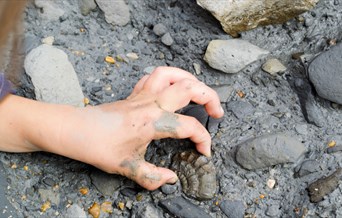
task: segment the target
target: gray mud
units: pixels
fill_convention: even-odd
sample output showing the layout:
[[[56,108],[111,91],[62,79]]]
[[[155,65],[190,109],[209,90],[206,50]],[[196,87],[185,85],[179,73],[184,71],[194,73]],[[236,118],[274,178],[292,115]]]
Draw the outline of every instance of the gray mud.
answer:
[[[55,36],[54,45],[66,52],[78,75],[84,94],[89,98],[92,105],[123,99],[129,95],[134,85],[143,75],[146,67],[164,65],[179,67],[194,73],[193,63],[201,64],[202,72],[197,78],[209,85],[231,85],[234,89],[231,100],[240,100],[239,96],[235,94],[238,89],[247,94],[243,100],[254,106],[254,115],[238,118],[230,111],[226,111],[224,121],[220,124],[217,134],[213,134],[213,162],[216,167],[219,188],[216,199],[200,202],[188,199],[213,217],[227,217],[218,206],[224,200],[241,201],[245,203],[247,217],[342,217],[342,190],[340,186],[322,201],[318,203],[311,203],[306,189],[309,184],[341,167],[342,152],[326,153],[327,143],[334,139],[341,139],[342,129],[342,109],[317,96],[306,76],[306,66],[291,58],[292,54],[300,52],[316,55],[330,47],[329,40],[334,39],[341,43],[342,37],[342,0],[321,0],[313,10],[283,24],[258,28],[241,34],[241,38],[269,51],[269,57],[277,57],[287,67],[287,71],[279,76],[271,76],[261,70],[262,60],[252,64],[238,74],[228,75],[212,69],[203,61],[205,50],[209,42],[214,39],[230,39],[231,37],[223,32],[218,22],[207,12],[198,6],[194,0],[183,1],[171,0],[156,1],[152,0],[127,0],[131,11],[131,22],[122,28],[105,23],[104,15],[98,8],[87,16],[80,15],[77,1],[59,1],[66,13],[59,21],[47,22],[42,20],[40,15],[42,11],[30,5],[26,12],[26,52],[40,44],[41,39],[48,36]],[[102,213],[101,217],[137,217],[146,205],[155,214],[161,214],[165,217],[173,217],[158,205],[159,201],[182,194],[179,190],[167,196],[159,190],[151,192],[142,189],[127,179],[119,177],[123,185],[110,196],[103,196],[91,183],[90,174],[92,167],[66,158],[44,153],[32,154],[1,154],[0,159],[7,174],[8,189],[7,196],[17,211],[17,217],[64,217],[68,207],[72,204],[77,204],[86,211],[95,202],[113,201],[114,210],[112,215]],[[266,134],[287,131],[306,146],[307,151],[304,160],[317,160],[318,171],[295,179],[294,164],[278,165],[261,170],[251,171],[245,170],[236,163],[234,157],[235,147],[245,140]],[[156,164],[169,167],[173,153],[192,146],[188,141],[170,140],[159,140],[150,145],[146,158]],[[132,52],[138,53],[139,59],[128,63],[120,62],[120,66],[106,65],[102,59],[107,55],[123,55]],[[41,189],[54,190],[53,197],[59,199],[59,205],[52,203],[51,208],[42,214],[40,208],[44,201],[37,191]],[[162,22],[175,41],[170,47],[163,44],[160,37],[153,33],[153,26]],[[29,83],[25,83],[22,93],[32,97]],[[276,186],[271,190],[266,184],[269,178],[276,180]],[[89,187],[89,195],[81,195],[79,191],[80,187]],[[123,211],[116,208],[119,202],[130,203]],[[16,169],[10,168],[14,164],[18,165]],[[109,91],[103,87],[112,86]],[[143,197],[136,199],[137,193]],[[86,29],[81,33],[80,28]]]

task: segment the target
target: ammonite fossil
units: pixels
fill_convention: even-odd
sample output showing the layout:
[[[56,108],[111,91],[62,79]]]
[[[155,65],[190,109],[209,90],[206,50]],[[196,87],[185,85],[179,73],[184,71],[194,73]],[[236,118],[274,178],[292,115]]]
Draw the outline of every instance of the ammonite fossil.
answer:
[[[213,198],[216,192],[216,171],[214,166],[210,159],[202,155],[195,151],[185,151],[178,154],[173,157],[173,162],[171,167],[177,174],[181,182],[183,191],[187,196],[194,198],[198,200],[208,200]]]

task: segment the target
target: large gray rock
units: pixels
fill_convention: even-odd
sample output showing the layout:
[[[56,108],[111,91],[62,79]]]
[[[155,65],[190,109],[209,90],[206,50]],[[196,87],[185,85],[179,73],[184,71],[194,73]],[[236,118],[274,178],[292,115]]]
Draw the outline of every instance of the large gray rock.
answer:
[[[308,69],[309,77],[315,88],[319,96],[321,97],[337,103],[342,105],[342,69],[342,42],[334,47],[315,58],[311,63]]]
[[[280,24],[306,11],[312,9],[319,0],[266,0],[262,1],[248,0],[197,0],[197,4],[209,11],[220,21],[224,31],[234,36],[237,36],[239,32],[270,24]]]
[[[50,1],[44,0],[35,0],[34,3],[36,7],[43,9],[41,15],[43,18],[44,19],[48,21],[57,21],[63,14],[64,16],[65,11],[57,4],[59,0],[48,0]]]
[[[130,20],[130,13],[128,5],[126,4],[124,0],[96,0],[96,2],[101,10],[104,12],[106,22],[112,24],[120,26],[125,26]]]
[[[63,51],[52,46],[44,44],[32,50],[26,57],[24,65],[26,72],[30,77],[35,88],[35,93],[37,100],[50,103],[62,104],[66,104],[80,107],[84,106],[83,100],[84,96],[78,80],[77,76],[71,63],[69,62],[67,54]]]
[[[277,164],[288,163],[296,163],[305,152],[306,151],[304,145],[300,142],[293,138],[284,134],[275,134],[271,135],[266,135],[248,140],[237,147],[236,160],[240,165],[249,170],[259,169],[272,166]]]
[[[85,16],[89,14],[92,10],[96,9],[97,6],[94,0],[78,0],[79,2],[79,7],[82,14],[83,15]]]
[[[236,73],[240,71],[250,64],[266,56],[269,52],[254,45],[246,41],[238,39],[233,39],[229,40],[214,40],[210,42],[206,51],[204,58],[205,61],[213,68],[229,74]]]

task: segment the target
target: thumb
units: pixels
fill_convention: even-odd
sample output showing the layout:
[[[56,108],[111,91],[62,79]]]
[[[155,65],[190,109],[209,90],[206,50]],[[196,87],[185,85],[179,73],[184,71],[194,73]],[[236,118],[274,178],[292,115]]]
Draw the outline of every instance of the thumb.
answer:
[[[141,163],[141,164],[138,171],[139,172],[137,177],[133,179],[141,186],[147,189],[148,190],[154,190],[158,188],[166,183],[172,184],[176,182],[178,179],[177,175],[172,171],[166,168],[158,167],[152,164],[145,161]]]

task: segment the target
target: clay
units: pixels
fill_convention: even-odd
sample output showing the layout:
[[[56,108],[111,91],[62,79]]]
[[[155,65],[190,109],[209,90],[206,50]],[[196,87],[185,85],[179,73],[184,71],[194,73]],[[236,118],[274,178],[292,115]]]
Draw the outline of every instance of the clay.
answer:
[[[202,155],[195,151],[185,151],[178,154],[173,157],[173,162],[171,168],[175,170],[181,182],[183,191],[187,196],[194,198],[198,200],[208,200],[213,198],[216,192],[216,171],[214,166],[210,159]]]

